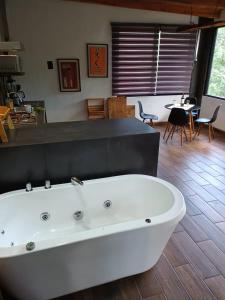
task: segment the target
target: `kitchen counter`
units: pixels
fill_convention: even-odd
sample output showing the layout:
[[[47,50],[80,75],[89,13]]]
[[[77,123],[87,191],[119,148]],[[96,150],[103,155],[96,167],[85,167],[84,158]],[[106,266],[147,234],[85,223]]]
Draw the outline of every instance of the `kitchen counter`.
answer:
[[[82,180],[89,179],[106,177],[125,174],[145,174],[155,176],[157,175],[157,171],[159,144],[159,132],[149,126],[134,118],[129,119],[103,120],[57,123],[50,123],[35,127],[26,126],[10,131],[8,144],[0,144],[0,164],[1,168],[0,177],[0,193],[2,193],[14,190],[24,188],[27,182],[31,182],[33,186],[43,186],[46,179],[50,179],[52,184],[69,182],[71,177],[76,176]]]
[[[125,118],[127,119],[107,120],[102,120],[67,122],[50,123],[46,124],[36,127],[27,127],[23,126],[14,130],[9,130],[7,133],[9,140],[8,144],[0,144],[0,148],[6,148],[18,146],[44,144],[65,142],[74,141],[89,140],[93,140],[105,138],[109,138],[127,136],[131,135],[144,134],[156,133],[155,129],[154,129],[135,118]]]

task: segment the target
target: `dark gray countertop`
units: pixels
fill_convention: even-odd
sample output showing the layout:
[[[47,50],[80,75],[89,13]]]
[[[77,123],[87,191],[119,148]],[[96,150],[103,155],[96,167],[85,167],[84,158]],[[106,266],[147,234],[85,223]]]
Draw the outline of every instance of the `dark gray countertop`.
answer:
[[[135,118],[126,118],[128,119],[106,120],[102,120],[67,122],[50,123],[46,124],[36,127],[26,127],[8,131],[9,142],[4,144],[0,144],[0,149],[5,148],[29,145],[45,144],[75,141],[84,140],[92,140],[104,138],[110,138],[124,136],[153,133],[156,133],[157,131],[149,126],[143,123],[139,120]]]

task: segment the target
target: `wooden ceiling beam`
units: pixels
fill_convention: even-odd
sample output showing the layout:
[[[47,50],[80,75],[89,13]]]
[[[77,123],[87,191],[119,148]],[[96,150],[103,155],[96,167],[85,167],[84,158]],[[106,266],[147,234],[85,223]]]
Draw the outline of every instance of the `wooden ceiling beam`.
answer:
[[[185,25],[178,28],[177,32],[191,32],[196,31],[200,29],[203,30],[203,29],[214,28],[224,27],[225,25],[225,20],[221,20],[223,21],[219,21],[205,24],[201,24]]]
[[[168,2],[179,4],[183,4],[192,6],[193,7],[210,7],[215,9],[219,9],[220,10],[225,9],[225,0],[197,0],[199,1],[193,0],[168,0]]]
[[[163,0],[119,0],[121,1],[115,0],[65,0],[68,1],[73,1],[86,3],[99,4],[120,7],[138,9],[165,12],[169,12],[173,13],[182,14],[212,18],[216,18],[220,17],[221,9],[218,8],[218,6],[206,5],[205,6],[201,0],[199,5],[196,4],[196,1],[194,5],[194,0]],[[205,0],[206,4],[210,0]],[[225,1],[222,1],[221,4],[222,5]]]

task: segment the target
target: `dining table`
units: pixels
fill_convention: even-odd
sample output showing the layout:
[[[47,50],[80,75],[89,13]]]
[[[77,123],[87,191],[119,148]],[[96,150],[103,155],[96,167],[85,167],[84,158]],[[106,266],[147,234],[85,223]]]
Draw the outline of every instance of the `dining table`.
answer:
[[[189,117],[189,131],[190,141],[192,141],[192,138],[194,130],[194,121],[192,112],[194,111],[198,111],[200,110],[200,106],[193,104],[189,104],[173,103],[169,103],[171,104],[166,104],[164,107],[167,109],[172,110],[174,108],[179,108],[184,109],[187,113]]]

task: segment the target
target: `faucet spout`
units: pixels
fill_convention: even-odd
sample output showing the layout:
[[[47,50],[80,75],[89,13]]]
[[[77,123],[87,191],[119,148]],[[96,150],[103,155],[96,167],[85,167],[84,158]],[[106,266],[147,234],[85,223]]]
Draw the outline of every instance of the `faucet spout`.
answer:
[[[26,184],[26,192],[28,192],[32,191],[32,186],[30,182],[29,182],[27,183]]]
[[[75,185],[78,184],[82,186],[83,184],[84,186],[84,182],[79,179],[76,177],[72,177],[71,179],[71,183]]]

